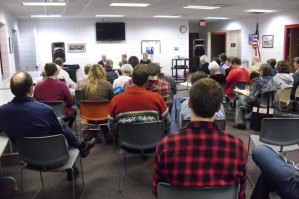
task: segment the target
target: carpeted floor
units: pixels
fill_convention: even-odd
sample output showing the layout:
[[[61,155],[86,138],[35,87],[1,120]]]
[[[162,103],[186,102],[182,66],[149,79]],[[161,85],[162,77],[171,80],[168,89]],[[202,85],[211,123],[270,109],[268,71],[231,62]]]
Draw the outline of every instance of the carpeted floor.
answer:
[[[120,198],[127,199],[147,199],[154,198],[152,191],[153,161],[153,157],[146,160],[144,160],[139,157],[131,157],[127,159],[127,174],[125,178],[124,185],[122,194],[118,191],[119,187],[119,148],[112,145],[102,144],[97,144],[91,151],[89,156],[83,159],[83,164],[86,189],[84,198],[93,199],[97,198],[108,199],[116,199]],[[19,161],[17,156],[5,156],[1,158],[3,176],[12,176],[17,180],[18,188],[19,188],[16,194],[8,197],[9,198],[17,198],[26,199],[32,198],[35,192],[39,187],[41,185],[39,175],[37,172],[25,170],[24,172],[23,193],[20,189],[20,170]],[[37,198],[56,199],[65,199],[72,198],[72,183],[67,181],[66,173],[44,173],[45,191]],[[246,146],[247,146],[249,135],[252,133],[258,133],[251,130],[237,130],[232,128],[233,122],[234,110],[230,108],[226,109],[227,119],[226,132],[230,133],[242,139]],[[256,167],[251,158],[249,156],[248,167],[248,175],[254,180],[258,175],[259,171]],[[287,153],[287,157],[291,159],[295,162],[299,162],[299,151]],[[76,180],[76,189],[77,199],[82,189],[82,183],[79,175]],[[248,179],[247,182],[246,195],[249,199],[253,188]],[[180,91],[177,96],[186,96],[187,91]],[[79,128],[80,119],[78,115],[77,122]],[[250,126],[247,122],[247,128]],[[250,151],[253,150],[251,146]]]

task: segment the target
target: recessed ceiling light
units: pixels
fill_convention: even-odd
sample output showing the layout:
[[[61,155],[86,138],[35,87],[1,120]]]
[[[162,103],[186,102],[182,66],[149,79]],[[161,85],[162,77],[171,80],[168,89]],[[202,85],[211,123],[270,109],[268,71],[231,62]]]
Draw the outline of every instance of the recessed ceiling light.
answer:
[[[135,3],[111,3],[109,6],[125,7],[146,7],[150,5],[150,4]]]
[[[156,15],[152,17],[159,18],[179,18],[183,16],[180,15]]]
[[[107,18],[120,18],[126,16],[124,15],[97,15],[94,17]]]
[[[65,6],[66,4],[66,2],[22,2],[22,5],[25,6]]]
[[[203,19],[209,20],[207,19],[214,20],[225,20],[230,18],[220,17],[206,17]]]
[[[205,6],[193,5],[189,5],[185,7],[182,8],[193,9],[202,9],[211,10],[221,8],[217,6]]]
[[[60,14],[52,14],[50,15],[30,15],[31,18],[58,18],[63,16]]]
[[[259,9],[248,9],[250,10],[245,10],[245,12],[249,12],[262,13],[268,13],[275,12],[278,10],[273,10]]]

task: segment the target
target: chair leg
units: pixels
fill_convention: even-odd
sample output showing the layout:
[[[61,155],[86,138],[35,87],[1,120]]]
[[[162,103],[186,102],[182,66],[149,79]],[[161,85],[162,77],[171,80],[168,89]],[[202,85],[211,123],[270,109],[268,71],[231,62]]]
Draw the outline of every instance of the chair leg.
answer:
[[[119,164],[119,174],[121,177],[120,182],[120,184],[119,191],[122,192],[122,190],[124,179],[126,172],[126,157],[124,152],[123,155],[123,166],[124,170],[121,176],[121,158],[120,157]]]
[[[23,168],[21,166],[21,193],[23,190]]]
[[[44,188],[44,184],[42,174],[40,171],[40,175],[42,186],[43,190]]]
[[[72,193],[73,199],[75,199],[75,180],[74,177],[75,179],[74,174],[74,169],[72,168],[70,168],[72,172]]]
[[[81,172],[82,182],[83,188],[82,193],[80,198],[83,198],[83,196],[85,192],[85,187],[84,176],[83,172],[82,161],[81,157],[78,158],[80,158],[80,162]]]

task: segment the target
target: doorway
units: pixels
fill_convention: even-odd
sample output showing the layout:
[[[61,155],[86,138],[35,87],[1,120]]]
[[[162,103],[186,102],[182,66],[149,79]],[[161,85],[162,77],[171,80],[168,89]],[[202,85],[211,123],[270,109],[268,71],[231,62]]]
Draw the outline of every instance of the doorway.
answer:
[[[224,32],[212,32],[211,35],[211,60],[215,57],[220,57],[218,56],[222,53],[226,53],[226,33]]]
[[[284,59],[289,61],[290,68],[290,72],[294,72],[295,71],[293,58],[299,56],[299,24],[295,24],[293,25],[286,25],[285,28],[285,32],[284,51]]]
[[[18,42],[18,36],[17,31],[13,29],[12,32],[13,47],[13,51],[15,60],[15,67],[16,71],[20,71],[21,70],[20,63],[19,55]]]

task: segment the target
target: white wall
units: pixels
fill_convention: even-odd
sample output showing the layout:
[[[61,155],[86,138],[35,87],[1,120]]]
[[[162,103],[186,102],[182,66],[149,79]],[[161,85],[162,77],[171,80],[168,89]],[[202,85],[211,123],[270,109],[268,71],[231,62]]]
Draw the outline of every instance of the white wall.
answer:
[[[10,54],[9,51],[9,37],[12,37],[12,29],[18,30],[17,19],[12,16],[7,12],[0,7],[0,45],[1,51],[2,65],[4,73],[4,78],[8,77],[10,73],[11,74],[15,73],[15,68],[14,53]],[[0,72],[0,79],[2,79],[3,78]]]
[[[71,64],[79,64],[82,69],[86,63],[97,63],[100,59],[101,53],[106,54],[108,58],[113,60],[115,68],[117,66],[123,53],[127,53],[128,57],[134,55],[141,58],[141,40],[161,40],[161,54],[153,55],[154,62],[160,62],[164,73],[171,74],[171,59],[178,55],[184,57],[188,57],[188,33],[183,34],[179,32],[179,28],[182,24],[188,26],[188,20],[170,20],[142,19],[121,19],[126,25],[126,40],[119,42],[96,42],[95,22],[101,22],[101,19],[43,19],[38,20],[19,20],[21,36],[20,39],[20,55],[22,58],[23,65],[34,65],[36,61],[34,48],[35,48],[33,29],[36,28],[37,34],[36,38],[38,55],[37,62],[41,69],[45,63],[52,61],[51,46],[51,42],[64,42],[66,46],[70,43],[86,43],[86,53],[68,53],[66,49],[66,63]],[[174,51],[174,47],[179,47],[178,51]]]
[[[274,48],[264,48],[260,47],[262,62],[266,62],[266,60],[271,58],[275,58],[279,60],[283,59],[284,37],[284,31],[285,25],[299,24],[299,13],[297,9],[295,10],[291,10],[286,13],[279,12],[271,14],[266,14],[254,15],[234,20],[230,20],[218,22],[208,23],[205,28],[199,28],[197,24],[189,24],[196,27],[189,27],[193,30],[198,30],[203,39],[208,39],[208,32],[226,31],[239,30],[241,31],[241,59],[251,60],[254,55],[254,51],[248,43],[249,34],[255,33],[257,20],[259,21],[259,25],[260,44],[262,40],[262,35],[274,35]],[[226,54],[230,55],[229,52]]]

